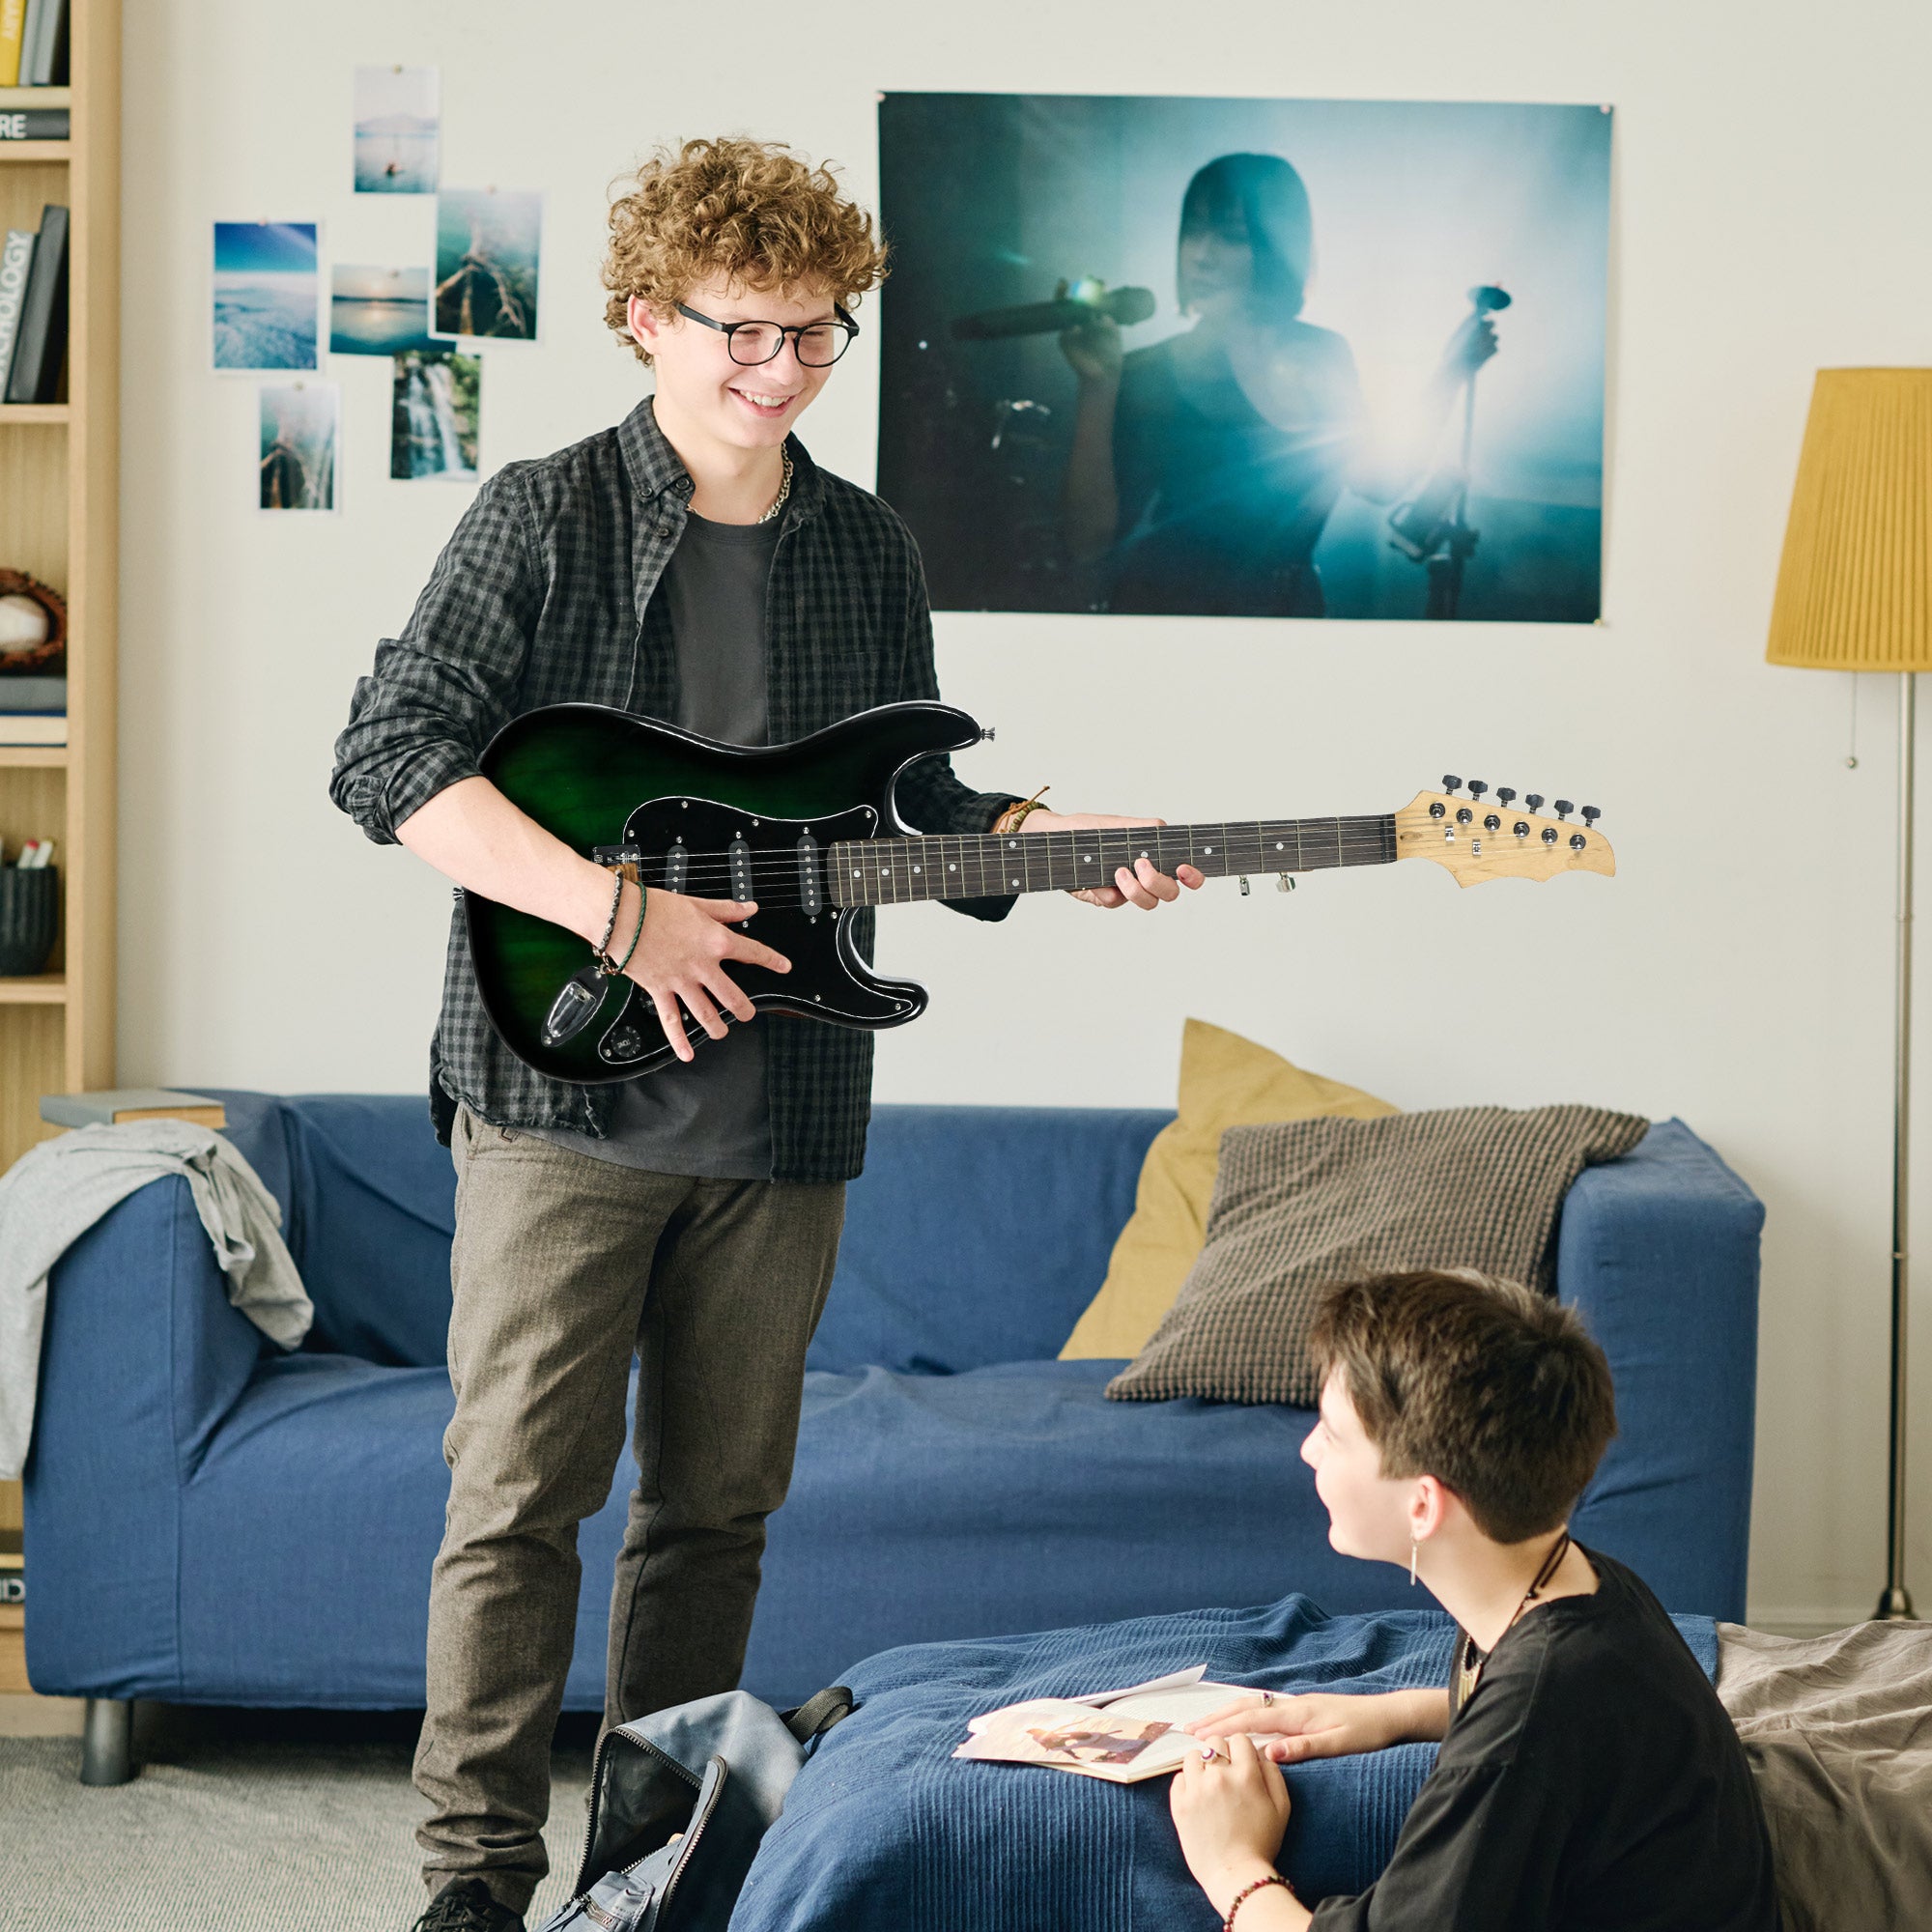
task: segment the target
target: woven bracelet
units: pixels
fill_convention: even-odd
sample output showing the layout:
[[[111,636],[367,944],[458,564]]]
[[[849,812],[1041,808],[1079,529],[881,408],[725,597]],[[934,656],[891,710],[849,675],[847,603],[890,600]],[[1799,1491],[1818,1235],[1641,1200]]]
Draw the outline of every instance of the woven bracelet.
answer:
[[[611,930],[607,929],[604,946],[598,949],[598,971],[608,978],[621,976],[634,955],[640,937],[645,916],[648,889],[639,880],[639,906],[630,942],[622,958],[612,962],[608,951]],[[620,869],[618,891],[619,903],[626,874]],[[615,906],[610,927],[615,928]]]

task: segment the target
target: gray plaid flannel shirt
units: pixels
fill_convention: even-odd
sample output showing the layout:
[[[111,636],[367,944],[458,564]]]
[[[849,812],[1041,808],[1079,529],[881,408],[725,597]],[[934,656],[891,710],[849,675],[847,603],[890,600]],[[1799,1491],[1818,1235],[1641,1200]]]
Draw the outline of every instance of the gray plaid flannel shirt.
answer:
[[[474,774],[487,741],[514,715],[559,701],[594,701],[667,720],[676,711],[676,658],[668,612],[653,592],[682,532],[693,484],[645,400],[619,425],[544,459],[508,464],[485,483],[442,552],[401,637],[379,642],[372,675],[357,680],[348,725],[337,740],[329,796],[378,843],[395,842],[396,827],[443,787]],[[899,518],[877,497],[818,469],[793,439],[794,480],[775,552],[766,611],[771,743],[787,743],[879,703],[938,696],[925,582],[915,543]],[[841,1181],[861,1172],[869,1110],[873,1039],[868,1032],[765,1014],[775,1180]],[[459,907],[450,926],[441,1011],[431,1052],[431,1101],[444,1138],[456,1099],[499,1125],[555,1125],[607,1134],[617,1090],[549,1080],[520,1062],[494,1032],[481,1006]],[[906,821],[924,833],[986,832],[1013,795],[973,793],[940,756],[905,772],[897,795]],[[962,902],[958,909],[995,920],[1010,909],[1010,898]],[[872,912],[855,914],[855,939],[870,957]]]

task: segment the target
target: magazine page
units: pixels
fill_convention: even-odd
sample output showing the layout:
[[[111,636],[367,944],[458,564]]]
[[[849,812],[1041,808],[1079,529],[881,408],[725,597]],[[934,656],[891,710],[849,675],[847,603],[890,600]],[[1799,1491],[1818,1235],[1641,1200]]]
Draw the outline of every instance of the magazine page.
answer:
[[[1238,1687],[1206,1682],[1200,1669],[1087,1701],[1039,1698],[972,1719],[968,1740],[953,1752],[959,1758],[1041,1765],[1124,1784],[1174,1772],[1189,1749],[1200,1747],[1183,1727],[1246,1693]]]

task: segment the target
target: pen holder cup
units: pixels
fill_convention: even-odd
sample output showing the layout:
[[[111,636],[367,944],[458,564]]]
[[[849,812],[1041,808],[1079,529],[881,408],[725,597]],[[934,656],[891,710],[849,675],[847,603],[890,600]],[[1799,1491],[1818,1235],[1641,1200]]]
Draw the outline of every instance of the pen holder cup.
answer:
[[[38,869],[0,865],[0,977],[31,976],[43,972],[53,951],[58,932],[60,904],[59,868],[51,866]]]

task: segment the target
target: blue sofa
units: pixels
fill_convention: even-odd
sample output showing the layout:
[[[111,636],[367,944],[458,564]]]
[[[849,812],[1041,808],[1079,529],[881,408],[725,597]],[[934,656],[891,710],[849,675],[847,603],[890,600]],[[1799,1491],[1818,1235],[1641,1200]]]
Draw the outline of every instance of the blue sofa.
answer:
[[[454,1180],[419,1099],[226,1094],[232,1136],[283,1205],[287,1236],[318,1309],[309,1346],[285,1357],[229,1306],[185,1184],[172,1178],[130,1196],[70,1250],[51,1281],[37,1435],[26,1482],[29,1673],[39,1690],[97,1699],[376,1708],[420,1705],[428,1579],[447,1490],[439,1441],[452,1404],[442,1362]],[[1336,1556],[1297,1446],[1312,1418],[1289,1407],[1105,1402],[1110,1363],[1059,1363],[1054,1355],[1102,1277],[1149,1141],[1170,1116],[1154,1111],[887,1106],[875,1110],[867,1173],[853,1186],[838,1273],[813,1348],[792,1498],[775,1519],[745,1683],[773,1701],[796,1701],[881,1647],[1308,1594],[1333,1611],[1413,1604],[1400,1573]],[[1705,1144],[1674,1121],[1571,1189],[1560,1227],[1558,1293],[1580,1306],[1615,1369],[1622,1430],[1575,1521],[1577,1535],[1634,1564],[1674,1610],[1743,1616],[1752,1453],[1759,1203]],[[606,1508],[583,1527],[584,1580],[567,1703],[600,1706],[609,1579],[633,1469],[626,1457]]]

